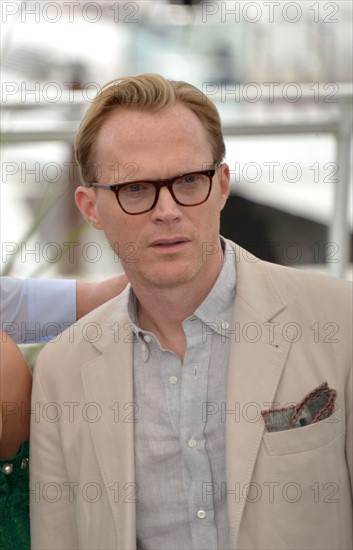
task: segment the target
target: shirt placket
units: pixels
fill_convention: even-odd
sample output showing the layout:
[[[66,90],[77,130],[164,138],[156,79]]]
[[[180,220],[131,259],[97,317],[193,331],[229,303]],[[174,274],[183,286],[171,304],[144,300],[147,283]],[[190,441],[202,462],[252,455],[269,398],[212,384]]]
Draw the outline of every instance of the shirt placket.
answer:
[[[204,431],[205,425],[203,421],[202,406],[207,400],[208,374],[211,346],[211,339],[207,342],[202,342],[202,322],[194,317],[184,322],[184,328],[187,339],[187,351],[185,355],[182,370],[180,410],[180,438],[183,460],[183,479],[188,502],[189,518],[194,549],[206,548],[210,550],[217,549],[217,531],[214,519],[214,511],[213,500],[205,497],[208,488],[212,486],[212,481],[210,463],[206,449]]]

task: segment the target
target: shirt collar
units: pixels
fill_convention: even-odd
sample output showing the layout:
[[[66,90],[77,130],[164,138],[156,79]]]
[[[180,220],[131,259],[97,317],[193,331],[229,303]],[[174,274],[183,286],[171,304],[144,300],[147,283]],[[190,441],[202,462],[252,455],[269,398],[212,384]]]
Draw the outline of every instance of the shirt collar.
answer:
[[[227,336],[227,330],[230,326],[232,322],[234,306],[236,282],[235,252],[227,241],[221,236],[221,242],[224,254],[222,267],[218,277],[213,287],[205,299],[195,311],[194,315],[216,332],[223,336]]]
[[[127,309],[128,319],[134,333],[138,336],[142,336],[142,332],[140,327],[138,325],[137,312],[137,308],[136,297],[131,286],[130,285],[130,289],[128,302]]]

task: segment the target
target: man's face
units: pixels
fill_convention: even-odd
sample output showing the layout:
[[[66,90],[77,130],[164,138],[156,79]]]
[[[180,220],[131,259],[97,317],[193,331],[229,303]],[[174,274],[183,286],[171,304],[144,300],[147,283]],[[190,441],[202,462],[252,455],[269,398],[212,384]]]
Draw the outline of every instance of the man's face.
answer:
[[[210,274],[220,257],[219,242],[219,225],[220,211],[223,207],[229,192],[229,171],[225,164],[217,169],[213,180],[211,194],[205,203],[192,207],[184,207],[177,204],[165,186],[160,191],[159,199],[153,210],[139,215],[129,215],[121,209],[113,192],[105,189],[80,187],[76,194],[76,201],[83,215],[98,229],[103,229],[110,244],[119,257],[131,282],[172,288]],[[97,135],[95,159],[100,169],[99,183],[107,184],[119,183],[141,179],[158,180],[213,167],[213,156],[208,136],[198,118],[180,103],[162,112],[154,113],[117,109],[105,122]]]

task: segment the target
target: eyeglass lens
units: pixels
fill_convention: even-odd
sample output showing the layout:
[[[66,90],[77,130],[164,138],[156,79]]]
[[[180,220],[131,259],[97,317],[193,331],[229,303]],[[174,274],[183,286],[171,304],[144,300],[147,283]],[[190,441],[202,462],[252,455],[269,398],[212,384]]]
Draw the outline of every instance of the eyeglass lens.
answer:
[[[195,205],[204,201],[208,194],[211,182],[209,176],[196,173],[182,176],[174,181],[172,185],[172,190],[175,198],[181,205],[190,206]],[[137,213],[150,209],[154,203],[157,191],[157,187],[153,183],[147,182],[136,182],[132,184],[124,186],[117,190],[119,194],[119,200],[123,209],[130,213]]]

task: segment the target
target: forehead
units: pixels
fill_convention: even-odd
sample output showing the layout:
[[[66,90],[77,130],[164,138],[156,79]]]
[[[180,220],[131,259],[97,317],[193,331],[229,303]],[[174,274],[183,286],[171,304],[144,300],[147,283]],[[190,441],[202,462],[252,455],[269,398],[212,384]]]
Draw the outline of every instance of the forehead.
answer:
[[[131,109],[116,109],[104,123],[98,133],[96,144],[96,159],[104,164],[115,162],[125,163],[130,162],[158,165],[168,165],[172,171],[171,163],[179,167],[183,163],[185,168],[193,169],[192,163],[196,160],[201,163],[212,162],[212,150],[209,135],[196,115],[189,109],[180,103],[158,112],[142,111]]]

